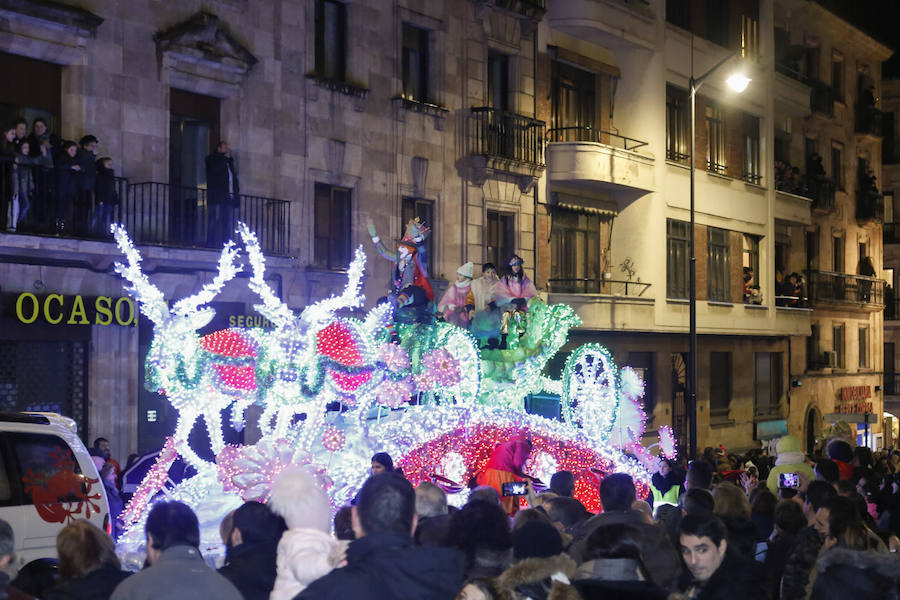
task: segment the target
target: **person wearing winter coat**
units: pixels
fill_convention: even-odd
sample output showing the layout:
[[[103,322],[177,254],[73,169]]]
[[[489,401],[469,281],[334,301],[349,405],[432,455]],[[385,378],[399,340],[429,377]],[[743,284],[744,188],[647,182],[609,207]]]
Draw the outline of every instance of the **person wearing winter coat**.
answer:
[[[769,473],[766,484],[770,491],[777,496],[778,492],[779,475],[783,473],[801,473],[808,481],[815,480],[815,474],[812,468],[806,461],[802,451],[800,442],[795,436],[785,435],[776,444],[776,465]]]
[[[545,521],[532,520],[523,524],[513,532],[513,554],[515,562],[497,577],[497,585],[512,600],[579,600],[580,596],[570,584],[576,570],[576,564],[570,557],[563,553],[563,542],[559,531],[551,524]]]
[[[66,141],[61,145],[62,150],[55,161],[56,179],[56,204],[54,212],[55,220],[55,230],[57,234],[62,234],[66,228],[73,210],[78,189],[78,179],[81,167],[76,158],[78,147],[73,141]]]
[[[457,269],[457,280],[447,289],[437,305],[438,312],[443,314],[444,318],[447,322],[468,330],[470,323],[470,314],[474,309],[474,304],[468,305],[467,299],[471,292],[471,288],[474,266],[472,262],[468,262]]]
[[[108,157],[102,157],[96,161],[95,202],[96,206],[91,221],[90,229],[95,236],[104,237],[109,235],[109,226],[116,208],[119,204],[119,197],[116,187],[115,175],[112,158]]]
[[[635,600],[664,600],[669,595],[667,591],[657,586],[652,580],[652,576],[645,567],[640,548],[640,530],[622,523],[598,527],[587,540],[586,562],[579,566],[574,576],[573,585],[580,594],[583,600],[602,600],[606,598],[620,597]]]
[[[684,483],[684,479],[676,468],[677,462],[673,460],[660,458],[658,462],[658,471],[652,475],[650,487],[653,501],[654,508],[658,508],[660,505],[665,504],[677,505]]]
[[[623,473],[615,473],[606,476],[600,483],[600,497],[604,512],[596,515],[581,524],[575,532],[576,539],[569,548],[569,554],[577,561],[583,561],[586,556],[586,548],[589,537],[598,527],[616,524],[625,524],[636,528],[640,533],[641,554],[646,562],[646,567],[653,575],[657,584],[666,589],[673,589],[681,570],[681,563],[677,553],[665,529],[657,523],[647,523],[645,513],[632,509],[636,496],[634,482],[630,475]]]
[[[273,513],[268,506],[251,500],[235,510],[232,516],[230,531],[227,537],[225,564],[218,572],[229,580],[241,593],[245,600],[268,600],[276,579],[276,552],[280,537],[286,528],[283,518]]]
[[[722,482],[713,490],[714,508],[713,512],[726,525],[729,548],[733,551],[748,559],[755,558],[757,528],[751,520],[751,508],[747,497],[742,489],[729,482]]]
[[[275,514],[284,518],[287,528],[277,545],[277,572],[270,600],[288,600],[300,593],[312,582],[326,575],[339,565],[342,560],[345,546],[330,535],[331,519],[331,509],[327,495],[310,473],[298,468],[290,468],[282,472],[274,482],[268,505]]]
[[[463,555],[452,548],[427,548],[415,546],[411,537],[416,525],[414,489],[408,480],[396,473],[383,473],[369,478],[359,491],[359,502],[353,509],[353,525],[358,538],[349,545],[346,555],[346,564],[310,584],[295,600],[409,600],[452,600],[463,586]]]
[[[145,524],[145,530],[148,566],[141,571],[127,578],[118,585],[111,596],[112,600],[195,600],[199,598],[218,600],[242,600],[240,592],[224,577],[208,566],[199,550],[200,540],[199,520],[193,510],[184,503],[176,501],[158,501],[150,511]]]
[[[840,480],[850,480],[854,476],[853,457],[853,448],[845,440],[836,438],[828,442],[826,446],[826,455],[838,465]]]
[[[689,571],[682,576],[679,586],[687,598],[695,600],[769,600],[767,578],[760,563],[742,556],[729,547],[725,525],[715,516],[688,515],[681,521],[680,540],[682,556]]]
[[[104,600],[109,598],[117,586],[131,574],[121,569],[112,538],[86,520],[78,520],[62,529],[57,537],[60,579],[51,589],[42,595],[43,600]]]
[[[208,219],[207,244],[212,247],[217,246],[229,239],[233,232],[235,217],[240,207],[240,185],[229,143],[223,139],[217,143],[216,151],[206,157],[207,201],[209,214]]]
[[[898,592],[898,579],[900,579],[900,557],[893,553],[866,552],[840,548],[835,548],[821,554],[816,565],[818,575],[812,588],[810,600],[834,600],[848,598],[855,600],[897,600],[900,596]]]

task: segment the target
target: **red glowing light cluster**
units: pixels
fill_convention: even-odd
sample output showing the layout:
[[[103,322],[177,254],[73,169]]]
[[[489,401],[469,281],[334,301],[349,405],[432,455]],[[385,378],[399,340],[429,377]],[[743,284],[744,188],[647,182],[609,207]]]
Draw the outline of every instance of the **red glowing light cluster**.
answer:
[[[220,356],[235,358],[255,358],[257,355],[257,343],[244,333],[237,331],[227,329],[216,331],[204,336],[200,340],[200,344],[203,349]]]
[[[228,389],[244,391],[253,391],[257,389],[255,373],[255,367],[251,366],[244,366],[215,364],[214,367],[217,374],[222,385]]]
[[[358,335],[345,324],[339,321],[333,321],[316,334],[317,342],[316,350],[318,354],[323,355],[345,366],[358,366],[362,364],[362,356],[359,349],[361,342]]]
[[[465,462],[466,470],[463,481],[457,483],[464,484],[484,467],[497,444],[530,434],[533,446],[532,456],[544,451],[556,460],[558,470],[569,470],[576,476],[575,496],[591,511],[596,512],[601,509],[598,491],[596,486],[597,476],[591,473],[591,468],[604,472],[613,472],[613,463],[579,441],[547,436],[532,430],[526,426],[505,426],[489,424],[477,424],[469,427],[460,427],[411,450],[397,463],[409,480],[415,484],[429,479],[429,475],[440,470],[441,461],[450,451],[459,453]]]

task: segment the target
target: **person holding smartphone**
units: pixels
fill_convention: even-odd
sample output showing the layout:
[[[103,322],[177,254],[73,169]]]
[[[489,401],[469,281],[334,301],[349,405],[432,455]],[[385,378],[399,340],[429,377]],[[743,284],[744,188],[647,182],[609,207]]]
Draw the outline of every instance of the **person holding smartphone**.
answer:
[[[509,516],[513,516],[519,509],[519,495],[524,495],[527,490],[521,489],[522,494],[511,495],[511,492],[517,492],[516,486],[504,485],[519,482],[522,489],[526,480],[531,478],[523,472],[524,466],[532,450],[532,444],[530,439],[526,437],[519,437],[497,445],[484,469],[476,475],[476,481],[478,485],[490,486],[497,491],[501,498],[501,504]]]
[[[777,496],[779,488],[796,489],[802,487],[802,481],[810,482],[816,479],[815,474],[811,466],[807,463],[799,441],[795,436],[787,435],[779,439],[776,445],[776,465],[770,472],[766,484],[770,491]],[[790,474],[796,477],[788,477],[789,482],[797,484],[792,486],[780,486],[781,474]]]

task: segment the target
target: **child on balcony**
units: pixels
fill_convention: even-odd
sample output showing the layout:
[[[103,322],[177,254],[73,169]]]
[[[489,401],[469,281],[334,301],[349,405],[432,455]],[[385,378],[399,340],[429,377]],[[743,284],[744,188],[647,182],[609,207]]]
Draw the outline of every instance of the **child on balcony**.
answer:
[[[25,218],[31,204],[30,199],[35,187],[33,175],[33,159],[29,158],[30,145],[26,138],[19,144],[16,157],[18,164],[14,165],[13,178],[13,195],[8,207],[7,220],[7,229],[12,232],[16,231],[18,226]]]

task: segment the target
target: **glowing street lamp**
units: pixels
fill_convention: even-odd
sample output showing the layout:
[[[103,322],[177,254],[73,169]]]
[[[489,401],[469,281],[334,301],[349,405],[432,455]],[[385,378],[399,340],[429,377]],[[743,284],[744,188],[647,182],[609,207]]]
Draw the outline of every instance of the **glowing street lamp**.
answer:
[[[690,251],[689,270],[689,336],[690,340],[689,363],[689,375],[687,383],[687,397],[686,409],[689,426],[688,454],[693,459],[697,457],[697,394],[698,372],[698,341],[696,315],[696,302],[697,298],[696,281],[695,232],[695,190],[694,173],[695,169],[696,133],[695,113],[696,109],[696,92],[707,78],[737,54],[728,55],[703,74],[695,78],[693,74],[693,44],[691,50],[691,76],[689,81],[690,93],[690,225],[689,247]],[[743,92],[752,80],[739,71],[727,78],[728,87],[737,93]]]

